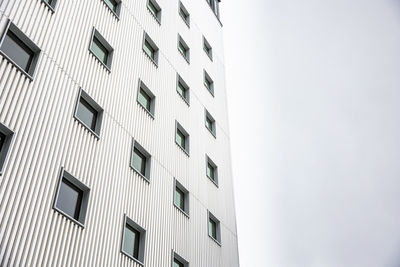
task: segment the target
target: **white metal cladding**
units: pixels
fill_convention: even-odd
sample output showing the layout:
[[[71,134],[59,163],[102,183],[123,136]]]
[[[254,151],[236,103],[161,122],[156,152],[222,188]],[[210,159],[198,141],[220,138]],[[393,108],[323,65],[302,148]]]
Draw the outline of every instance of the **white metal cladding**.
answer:
[[[16,133],[0,182],[0,266],[139,266],[120,252],[124,213],[146,230],[145,266],[171,266],[171,249],[187,260],[192,267],[239,266],[231,166],[221,25],[204,0],[182,0],[191,17],[191,28],[187,27],[178,13],[179,0],[157,0],[162,9],[162,21],[160,26],[146,8],[147,0],[123,0],[119,21],[101,0],[58,0],[54,14],[41,0],[0,0],[0,33],[4,32],[8,19],[12,20],[42,51],[35,76],[32,82],[4,58],[0,56],[0,121]],[[59,173],[62,166],[91,189],[84,229],[52,209]],[[100,139],[96,138],[73,117],[77,96],[81,86],[104,110]],[[131,143],[134,137],[152,156],[150,184],[141,178],[130,167]],[[114,48],[111,72],[107,71],[88,50],[93,26]],[[174,176],[190,193],[190,219],[173,206],[173,186]],[[154,120],[136,102],[139,77],[156,96]],[[160,49],[158,68],[142,52],[143,31],[146,31]],[[190,135],[190,157],[175,144],[175,120],[179,121]],[[221,247],[208,236],[207,210],[211,212],[221,221]],[[176,92],[176,75],[177,71],[191,89],[189,107]],[[205,157],[206,153],[218,166],[219,188],[206,177]],[[216,140],[204,126],[204,107],[212,114],[216,121],[218,135]],[[176,37],[179,33],[191,49],[191,60],[189,65],[177,49]],[[203,86],[203,68],[209,73],[215,84],[215,98]],[[213,61],[203,52],[203,34],[213,48]]]

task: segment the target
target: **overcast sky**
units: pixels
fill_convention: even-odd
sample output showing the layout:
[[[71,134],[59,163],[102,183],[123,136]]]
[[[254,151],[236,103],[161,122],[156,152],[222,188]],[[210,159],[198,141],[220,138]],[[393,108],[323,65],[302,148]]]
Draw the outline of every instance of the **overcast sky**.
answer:
[[[231,138],[241,267],[400,267],[400,0],[223,0],[221,5],[225,35],[226,72],[229,95]]]

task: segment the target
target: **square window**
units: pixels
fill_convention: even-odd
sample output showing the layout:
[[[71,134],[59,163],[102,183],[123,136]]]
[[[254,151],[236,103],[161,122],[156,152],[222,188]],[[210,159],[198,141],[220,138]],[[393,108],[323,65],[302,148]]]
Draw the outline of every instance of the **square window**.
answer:
[[[113,56],[114,49],[112,47],[98,31],[94,28],[93,27],[91,39],[89,47],[89,50],[102,65],[109,71],[111,71],[112,60]]]
[[[122,241],[121,252],[125,255],[142,265],[144,265],[144,260],[145,240],[146,230],[140,226],[131,219],[125,215],[124,218],[124,224],[122,236]]]
[[[53,208],[72,221],[83,227],[85,223],[86,216],[90,189],[76,178],[65,170],[66,169],[62,168],[57,187],[56,195],[54,203]]]
[[[161,16],[162,10],[161,8],[155,0],[148,0],[147,7],[150,12],[154,17],[159,24],[161,23]]]
[[[213,59],[212,48],[211,46],[204,36],[203,37],[203,49],[206,53],[207,55],[211,60],[212,61]]]
[[[189,156],[189,135],[185,129],[176,121],[175,137],[175,141],[178,146]]]
[[[212,95],[213,97],[214,95],[214,83],[213,81],[206,71],[204,69],[204,84],[207,89]]]
[[[136,172],[143,178],[148,182],[150,181],[150,172],[151,156],[139,143],[134,140],[133,139],[132,144],[131,162],[130,164],[131,168]]]
[[[189,191],[180,183],[175,179],[174,180],[174,198],[173,196],[174,201],[174,205],[187,216],[189,216]]]
[[[184,41],[180,35],[178,35],[178,50],[188,63],[190,63],[190,50],[188,46],[185,41]]]
[[[206,155],[206,175],[218,188],[218,169],[216,164]]]
[[[5,124],[0,123],[0,175],[2,175],[3,171],[9,152],[14,135],[14,132],[4,125]]]
[[[206,127],[215,138],[216,136],[216,124],[215,120],[207,110],[205,110],[205,125]]]
[[[81,88],[79,91],[78,98],[75,110],[74,118],[78,120],[82,125],[98,138],[100,137],[100,133],[103,115],[103,109],[84,91]]]
[[[177,252],[172,251],[172,267],[188,267],[189,265],[188,261],[187,261],[182,257],[176,253]]]
[[[139,79],[139,84],[137,100],[137,101],[141,107],[142,106],[151,117],[154,118],[155,104],[155,97],[154,95],[144,83],[140,80]]]
[[[208,211],[208,233],[211,238],[218,244],[221,245],[221,235],[220,222],[212,213]]]
[[[186,83],[181,77],[178,73],[177,76],[177,91],[178,93],[187,104],[189,105],[190,101],[190,94],[189,87]]]
[[[143,50],[145,53],[152,61],[157,67],[158,65],[158,55],[159,49],[148,35],[147,33],[144,33],[143,46]]]
[[[118,19],[119,19],[121,7],[121,0],[102,0],[109,9],[116,17]]]
[[[1,39],[0,46],[0,53],[18,69],[31,80],[33,79],[39,58],[41,52],[40,48],[33,43],[16,25],[9,20]]]
[[[53,14],[55,11],[57,0],[42,0],[43,4],[44,2],[46,6],[50,9]]]
[[[185,7],[182,3],[181,1],[179,4],[179,14],[184,21],[189,28],[190,26],[190,15],[186,8]]]

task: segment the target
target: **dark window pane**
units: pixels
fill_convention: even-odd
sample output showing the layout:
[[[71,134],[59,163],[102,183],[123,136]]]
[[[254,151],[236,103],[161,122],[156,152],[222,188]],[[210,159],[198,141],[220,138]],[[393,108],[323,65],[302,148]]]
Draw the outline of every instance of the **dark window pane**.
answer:
[[[176,140],[177,142],[181,147],[185,149],[186,148],[185,145],[185,140],[186,142],[185,138],[186,138],[184,134],[178,129],[177,128],[176,136]]]
[[[179,261],[175,258],[174,260],[173,267],[184,267],[184,264]]]
[[[145,176],[146,172],[146,157],[136,148],[134,148],[133,159],[133,167],[143,175]]]
[[[207,176],[211,178],[213,180],[215,180],[214,175],[214,167],[209,163],[207,163]]]
[[[115,12],[117,11],[117,9],[118,3],[114,0],[104,0],[105,2],[110,8],[111,9]]]
[[[210,90],[211,88],[212,82],[206,77],[204,81],[206,87]]]
[[[56,205],[58,209],[62,210],[63,212],[77,220],[79,219],[79,216],[82,198],[83,192],[77,187],[67,180],[63,178],[60,187]]]
[[[139,232],[128,225],[126,225],[124,235],[124,239],[123,250],[130,255],[135,258],[138,259],[139,249],[140,233]]]
[[[184,210],[185,206],[185,196],[184,192],[177,187],[176,186],[175,195],[175,204],[180,208],[183,210]]]
[[[140,89],[138,99],[139,103],[141,103],[150,113],[151,102],[151,98],[141,87]]]
[[[187,22],[188,20],[188,16],[182,8],[180,8],[179,12],[183,19]]]
[[[4,39],[1,49],[4,53],[20,67],[25,71],[28,72],[32,62],[34,56],[34,52],[18,38],[15,34],[10,31],[8,31]]]
[[[178,89],[177,87],[178,92],[182,97],[186,99],[186,89],[182,84],[181,82],[178,82]]]
[[[187,55],[187,50],[181,41],[180,43],[179,41],[179,45],[178,47],[180,52],[186,57]]]
[[[216,230],[217,227],[215,222],[210,218],[209,221],[209,234],[215,239],[217,239],[217,235]]]
[[[211,131],[213,131],[213,124],[212,120],[208,117],[206,117],[206,127]]]
[[[108,55],[108,51],[102,43],[94,36],[91,48],[91,51],[105,64],[107,64]]]
[[[97,112],[87,101],[80,97],[80,101],[78,107],[77,113],[77,117],[87,126],[92,130],[95,131],[97,116]]]
[[[155,51],[151,45],[147,40],[145,40],[144,49],[147,54],[154,60],[155,59],[154,57]]]
[[[149,0],[148,6],[152,14],[156,17],[157,17],[159,11],[154,4],[150,1]]]
[[[5,142],[6,136],[2,133],[0,133],[0,154],[1,154],[3,146]]]

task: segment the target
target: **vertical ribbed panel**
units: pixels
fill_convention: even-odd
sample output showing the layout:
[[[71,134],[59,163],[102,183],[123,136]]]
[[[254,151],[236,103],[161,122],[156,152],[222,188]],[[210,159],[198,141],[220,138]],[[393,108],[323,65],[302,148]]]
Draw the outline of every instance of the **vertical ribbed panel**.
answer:
[[[162,9],[161,26],[157,23],[146,7],[147,0],[136,1],[130,0],[123,1],[118,21],[101,0],[58,0],[56,10],[53,14],[40,0],[2,0],[0,4],[0,33],[2,34],[9,18],[43,50],[32,82],[0,55],[0,121],[16,133],[0,182],[0,266],[140,266],[120,252],[124,213],[146,230],[145,266],[163,267],[171,265],[171,250],[175,251],[189,262],[191,267],[239,266],[230,152],[223,53],[222,28],[204,0],[181,0],[191,15],[191,28],[187,27],[178,13],[179,0],[157,0]],[[52,209],[59,173],[62,166],[91,189],[84,229]],[[72,117],[80,86],[105,110],[99,140]],[[110,73],[88,51],[91,32],[94,26],[115,49]],[[132,138],[138,141],[152,156],[150,184],[139,176],[129,167]],[[190,193],[190,219],[173,206],[173,182],[174,176]],[[136,101],[139,77],[156,96],[154,120]],[[142,52],[143,30],[147,32],[160,49],[158,68]],[[221,222],[222,247],[208,237],[207,210],[211,211]],[[190,156],[186,155],[175,143],[175,119],[190,135]],[[176,93],[176,75],[177,71],[190,87],[190,107]],[[206,153],[218,166],[219,188],[206,177],[205,157]],[[213,137],[204,126],[204,108],[217,120],[217,138]],[[190,65],[177,51],[178,32],[190,48]],[[215,98],[203,86],[203,68],[207,71],[215,83]],[[204,34],[213,49],[213,62],[203,51],[202,40]]]

